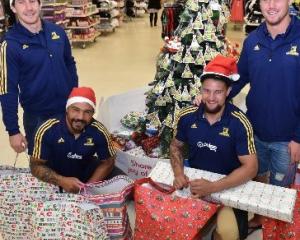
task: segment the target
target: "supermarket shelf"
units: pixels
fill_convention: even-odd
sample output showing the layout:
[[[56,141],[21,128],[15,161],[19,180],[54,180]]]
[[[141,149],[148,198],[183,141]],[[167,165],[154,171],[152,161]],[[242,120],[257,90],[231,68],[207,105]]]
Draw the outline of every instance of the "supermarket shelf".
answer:
[[[88,13],[89,14],[81,15],[66,15],[66,17],[71,18],[82,18],[90,16],[98,13],[98,8],[96,11]]]
[[[86,26],[67,26],[67,29],[87,29],[99,24],[100,24],[100,21],[98,21],[90,25]]]

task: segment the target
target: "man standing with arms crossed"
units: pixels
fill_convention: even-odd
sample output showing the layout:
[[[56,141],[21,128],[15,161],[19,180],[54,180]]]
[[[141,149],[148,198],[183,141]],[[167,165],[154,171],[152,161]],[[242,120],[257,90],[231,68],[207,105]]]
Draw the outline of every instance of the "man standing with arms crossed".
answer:
[[[78,80],[74,58],[72,57],[70,43],[63,29],[56,25],[46,21],[41,20],[40,16],[41,8],[40,0],[10,0],[10,4],[12,11],[16,14],[17,21],[7,33],[1,46],[1,64],[0,87],[0,98],[4,123],[9,136],[10,146],[18,153],[24,151],[28,143],[32,146],[34,133],[36,128],[39,123],[51,117],[63,115],[65,111],[65,106],[67,98],[73,87],[78,86]],[[26,137],[20,132],[18,121],[18,105],[19,101],[24,111],[23,121]]]

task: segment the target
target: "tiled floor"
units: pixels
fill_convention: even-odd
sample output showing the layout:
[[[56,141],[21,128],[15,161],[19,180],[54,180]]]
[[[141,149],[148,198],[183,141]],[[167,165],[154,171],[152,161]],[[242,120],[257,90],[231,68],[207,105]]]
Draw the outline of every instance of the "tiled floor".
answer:
[[[161,27],[150,28],[148,22],[148,15],[125,23],[112,34],[105,35],[98,38],[96,43],[89,46],[85,49],[77,48],[73,48],[73,53],[77,63],[80,85],[89,86],[93,87],[97,95],[99,101],[101,97],[105,98],[112,95],[128,91],[128,90],[145,86],[154,79],[156,57],[163,43],[160,37]],[[13,165],[16,155],[9,146],[8,137],[1,121],[0,126],[0,136],[1,164]],[[231,25],[227,31],[227,37],[233,41],[240,43],[243,39],[243,33],[241,31],[234,31]],[[19,156],[18,166],[28,166],[27,159],[24,153]],[[257,240],[261,239],[261,232],[257,232],[247,239],[250,240]]]

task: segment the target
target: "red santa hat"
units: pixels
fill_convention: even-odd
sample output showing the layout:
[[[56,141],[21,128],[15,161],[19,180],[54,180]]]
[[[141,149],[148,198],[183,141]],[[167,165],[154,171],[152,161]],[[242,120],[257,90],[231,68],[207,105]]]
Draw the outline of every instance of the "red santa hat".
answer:
[[[92,106],[95,111],[96,105],[96,98],[93,89],[92,89],[88,87],[80,87],[76,88],[76,87],[72,89],[72,90],[67,101],[66,108],[68,108],[71,104],[78,103],[87,103]]]
[[[238,73],[236,59],[231,57],[227,57],[220,55],[218,55],[213,59],[206,65],[202,74],[200,78],[201,78],[202,81],[207,78],[210,77],[219,76],[219,77],[227,79],[231,81],[235,81],[239,80],[240,76]]]

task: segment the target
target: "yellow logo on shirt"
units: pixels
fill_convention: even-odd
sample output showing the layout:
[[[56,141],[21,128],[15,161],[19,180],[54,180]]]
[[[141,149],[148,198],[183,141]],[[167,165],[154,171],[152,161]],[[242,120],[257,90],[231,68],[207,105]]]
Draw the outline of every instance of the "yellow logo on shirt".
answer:
[[[259,51],[260,49],[259,45],[258,44],[254,47],[254,51]]]
[[[197,124],[196,126],[195,122],[192,126],[191,124],[191,128],[197,128]]]
[[[29,46],[25,44],[23,44],[23,48],[22,46],[23,50],[24,50],[28,48],[29,48]]]
[[[297,51],[297,46],[291,46],[291,47],[290,51],[286,52],[286,55],[297,56],[299,56],[299,53]]]
[[[61,37],[55,32],[50,33],[52,34],[52,39],[55,40],[59,39]]]
[[[220,135],[227,137],[230,137],[229,130],[229,128],[223,127],[222,133],[221,131],[219,134]]]
[[[87,138],[86,141],[86,143],[84,143],[84,146],[94,146],[93,138]]]
[[[56,142],[59,143],[64,143],[65,142],[63,138],[62,137]]]

